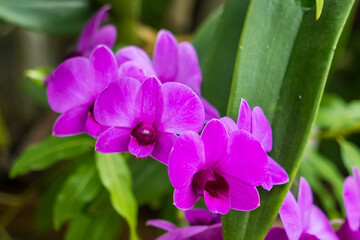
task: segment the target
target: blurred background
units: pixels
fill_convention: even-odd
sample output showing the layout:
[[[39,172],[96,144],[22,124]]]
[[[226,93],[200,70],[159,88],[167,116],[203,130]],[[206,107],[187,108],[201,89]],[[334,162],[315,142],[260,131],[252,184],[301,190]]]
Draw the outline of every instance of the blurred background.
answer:
[[[60,187],[63,182],[58,170],[63,168],[65,177],[67,169],[66,163],[60,163],[45,171],[32,173],[13,179],[8,178],[9,170],[18,156],[29,146],[51,135],[52,127],[57,115],[50,110],[47,104],[45,90],[37,80],[42,78],[41,71],[45,73],[57,66],[67,54],[75,49],[77,37],[82,26],[95,10],[105,3],[112,4],[110,21],[118,27],[118,40],[115,50],[129,44],[135,44],[145,49],[148,53],[152,52],[158,30],[163,28],[168,29],[176,35],[179,41],[186,40],[190,41],[195,30],[213,11],[222,6],[223,0],[119,0],[77,1],[82,12],[78,19],[79,26],[68,27],[69,22],[60,22],[58,26],[47,26],[43,28],[29,27],[20,22],[1,20],[5,16],[3,12],[12,7],[22,13],[19,0],[0,3],[0,239],[64,239],[66,225],[58,231],[52,230],[52,207],[42,199],[49,198],[46,202],[51,202],[51,193]],[[345,32],[337,48],[317,121],[300,169],[299,174],[307,178],[315,193],[315,202],[333,219],[342,218],[344,214],[342,203],[342,186],[344,178],[351,173],[351,165],[360,166],[360,11],[355,8],[350,21],[344,28]],[[154,239],[160,231],[143,225],[148,218],[177,218],[176,210],[161,209],[161,204],[150,204],[141,208],[139,227],[145,239]],[[171,195],[164,194],[164,198],[171,199]],[[123,237],[126,233],[119,233],[119,239]],[[33,0],[33,5],[42,1]],[[48,186],[49,178],[53,184]]]

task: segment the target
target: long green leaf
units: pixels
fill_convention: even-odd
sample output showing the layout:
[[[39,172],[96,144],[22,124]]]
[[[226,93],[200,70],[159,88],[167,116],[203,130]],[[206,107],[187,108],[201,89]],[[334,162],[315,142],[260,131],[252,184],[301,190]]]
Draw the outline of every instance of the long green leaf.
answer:
[[[229,0],[225,6],[218,23],[215,21],[211,24],[212,28],[216,28],[214,37],[212,38],[204,39],[204,43],[197,41],[195,46],[200,46],[203,44],[208,44],[207,55],[205,62],[205,66],[203,70],[203,89],[202,93],[205,98],[219,110],[220,114],[225,114],[229,96],[233,72],[239,40],[247,8],[250,0]],[[201,61],[203,53],[200,51],[199,55]],[[195,40],[200,37],[195,36]],[[211,29],[208,25],[207,30]],[[210,44],[207,42],[211,40]]]
[[[261,199],[261,206],[250,213],[232,211],[223,218],[224,239],[250,239],[255,240],[264,238],[277,214],[283,200],[296,174],[302,154],[312,128],[330,67],[336,45],[342,32],[342,27],[345,23],[355,0],[326,0],[322,16],[316,23],[314,19],[315,6],[309,9],[301,6],[298,1],[290,0],[252,0],[249,7],[241,38],[234,72],[234,76],[228,108],[228,115],[236,119],[241,98],[245,98],[251,106],[258,105],[263,108],[273,128],[274,146],[271,155],[283,166],[290,176],[290,183],[284,186],[277,186],[269,192],[260,191]]]
[[[54,208],[54,224],[56,229],[58,229],[64,221],[69,220],[77,214],[81,213],[85,205],[95,198],[102,186],[92,158],[87,161],[82,163],[74,173],[69,177],[60,191],[57,196]]]
[[[91,17],[91,10],[89,1],[85,0],[6,0],[0,0],[0,18],[13,24],[26,28],[43,32],[55,34],[75,34],[79,32],[84,24]]]
[[[79,136],[65,137],[51,137],[47,139],[40,143],[30,146],[16,161],[10,172],[10,177],[13,178],[20,175],[24,174],[30,171],[37,170],[42,170],[52,165],[58,161],[64,159],[74,157],[86,152],[94,148],[94,139],[93,139],[86,135],[77,135]]]
[[[129,225],[131,238],[133,240],[139,239],[136,232],[137,222],[137,204],[135,198],[133,194],[132,189],[131,175],[125,160],[122,155],[118,154],[103,154],[96,152],[96,163],[100,176],[102,182],[106,189],[110,192],[111,202],[114,208],[120,215],[126,219]]]

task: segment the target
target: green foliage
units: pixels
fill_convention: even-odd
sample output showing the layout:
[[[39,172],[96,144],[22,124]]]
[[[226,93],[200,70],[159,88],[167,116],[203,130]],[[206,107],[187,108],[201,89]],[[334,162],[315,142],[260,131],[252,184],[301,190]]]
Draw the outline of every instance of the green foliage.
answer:
[[[139,159],[138,160],[130,161],[130,168],[132,173],[133,179],[133,188],[134,194],[139,205],[150,204],[153,208],[157,208],[161,207],[162,199],[167,193],[173,191],[170,183],[166,166],[151,158],[143,160]]]
[[[42,142],[31,146],[23,152],[21,156],[15,161],[15,163],[10,172],[10,177],[13,178],[20,175],[36,170],[42,170],[47,168],[55,163],[60,160],[65,159],[72,158],[80,155],[84,153],[89,151],[94,148],[94,139],[86,135],[77,135],[79,136],[65,137],[51,137],[47,139]]]
[[[228,109],[228,115],[236,119],[241,98],[245,98],[251,106],[258,105],[263,108],[273,128],[274,146],[271,156],[283,166],[290,176],[291,183],[296,174],[302,154],[315,118],[330,67],[336,45],[341,35],[342,27],[346,22],[354,0],[327,0],[321,19],[315,22],[314,17],[316,8],[305,9],[293,0],[254,0],[250,2],[242,32],[235,66],[234,75]],[[282,201],[290,187],[290,183],[284,186],[276,187],[270,192],[261,191],[261,206],[250,213],[245,213],[232,211],[223,218],[224,239],[263,239],[268,231],[280,208]],[[232,3],[228,0],[227,5]]]
[[[324,0],[316,0],[316,20],[318,20],[320,18],[322,11],[324,3]]]
[[[0,110],[0,150],[3,149],[4,149],[9,145],[10,141],[9,134],[4,120],[2,114]]]
[[[139,239],[136,232],[137,220],[137,203],[133,194],[132,189],[132,182],[131,175],[123,155],[117,154],[103,154],[96,152],[95,156],[96,160],[96,164],[99,172],[101,181],[110,194],[112,204],[117,213],[124,217],[128,223],[130,228],[130,232],[131,238],[133,240]]]
[[[86,159],[87,161],[82,163],[73,174],[69,176],[64,185],[58,194],[56,200],[54,208],[54,223],[55,229],[59,229],[62,223],[67,220],[72,219],[76,215],[82,212],[85,205],[94,199],[99,192],[102,186],[99,178],[97,174],[96,168],[94,164],[94,159]]]
[[[338,141],[340,145],[342,159],[345,166],[349,173],[350,174],[352,174],[352,169],[355,165],[359,170],[360,168],[360,149],[353,143],[349,142],[344,139],[341,139]]]
[[[222,13],[218,22],[215,20],[208,24],[215,24],[212,27],[216,29],[214,36],[210,39],[211,29],[207,24],[205,30],[210,38],[205,39],[204,45],[208,44],[207,53],[208,55],[205,60],[203,74],[203,96],[219,110],[220,114],[224,115],[226,112],[232,79],[237,50],[239,46],[238,44],[247,9],[250,1],[246,0],[241,1],[235,0],[229,0],[225,5]],[[204,44],[199,42],[198,42],[197,46]],[[200,60],[202,60],[203,56],[200,56]],[[195,37],[196,41],[199,37]],[[200,31],[199,33],[205,34]]]
[[[93,217],[79,214],[75,216],[71,222],[68,230],[65,237],[66,240],[78,240],[82,239],[91,240],[112,240],[116,238],[117,233],[120,226],[120,220],[118,216],[114,211],[112,213],[100,216]]]
[[[299,170],[299,175],[305,177],[311,186],[314,193],[316,193],[320,198],[321,203],[329,218],[340,218],[342,215],[338,212],[337,207],[338,202],[341,206],[343,200],[342,195],[344,178],[337,168],[337,166],[328,159],[321,155],[313,149],[307,148]],[[325,181],[329,186],[324,184]],[[337,197],[335,200],[333,196]]]
[[[84,24],[90,17],[92,12],[91,10],[89,1],[85,0],[30,0],[32,1],[24,0],[0,0],[0,18],[8,22],[22,27],[47,33],[58,34],[75,34],[79,32]]]

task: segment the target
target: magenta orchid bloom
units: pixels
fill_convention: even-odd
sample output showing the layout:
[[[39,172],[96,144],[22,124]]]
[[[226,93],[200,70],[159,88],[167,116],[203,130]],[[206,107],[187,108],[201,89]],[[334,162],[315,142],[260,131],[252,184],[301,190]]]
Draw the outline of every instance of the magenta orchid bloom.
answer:
[[[360,178],[358,170],[355,166],[353,169],[353,176],[348,176],[344,182],[343,193],[345,210],[346,210],[347,219],[337,233],[341,240],[353,240],[360,239]]]
[[[116,79],[117,75],[117,65],[115,56],[108,47],[100,45],[92,52],[89,58],[81,57],[77,57],[69,59],[62,63],[49,77],[49,83],[47,89],[47,96],[50,107],[56,112],[61,113],[54,126],[53,134],[57,136],[65,136],[74,135],[86,132],[91,136],[96,137],[102,132],[108,128],[99,124],[94,120],[93,113],[93,108],[94,102],[98,94],[112,81]]]
[[[191,226],[179,228],[167,221],[154,219],[147,222],[147,225],[153,226],[167,231],[168,232],[157,238],[157,240],[189,240],[187,239],[196,240],[202,240],[206,239],[217,240],[223,240],[222,230],[221,215],[211,213],[203,209],[198,208],[185,211],[185,217]]]
[[[246,211],[254,209],[259,206],[259,195],[256,187],[262,183],[267,172],[267,156],[260,143],[250,134],[241,130],[235,131],[229,134],[224,126],[219,120],[213,119],[207,123],[200,137],[196,132],[189,131],[181,135],[175,142],[169,158],[168,169],[170,181],[175,189],[174,194],[174,203],[177,208],[184,210],[190,209],[196,203],[199,198],[204,197],[205,203],[208,208],[211,212],[225,214],[232,208],[237,210]]]
[[[195,48],[188,42],[184,42],[178,43],[175,37],[169,31],[162,30],[158,33],[153,56],[153,62],[149,57],[142,49],[135,46],[128,46],[121,49],[116,54],[119,66],[119,75],[123,77],[133,77],[140,80],[141,82],[149,76],[154,75],[163,83],[170,82],[176,82],[184,84],[188,86],[199,96],[201,96],[201,91],[202,77],[197,55]],[[202,97],[202,101],[205,111],[205,120],[207,121],[213,118],[219,118],[219,112]]]
[[[280,210],[280,217],[284,226],[284,229],[278,228],[271,229],[265,240],[339,240],[331,226],[329,221],[326,216],[317,206],[313,205],[312,191],[308,183],[304,178],[300,178],[300,182],[297,203],[293,194],[289,191]]]
[[[150,155],[161,162],[167,164],[169,154],[174,142],[177,137],[175,134],[181,134],[188,130],[199,132],[202,128],[204,120],[204,110],[200,100],[190,88],[182,84],[176,83],[169,83],[161,84],[157,78],[153,77],[149,77],[141,83],[139,80],[131,78],[122,78],[115,82],[110,83],[108,87],[99,95],[95,103],[94,112],[96,121],[111,128],[102,134],[98,139],[96,145],[96,150],[103,153],[124,152],[129,152],[139,158],[145,158]]]
[[[224,117],[220,119],[230,132],[235,131],[240,129],[247,132],[251,134],[259,141],[266,152],[269,153],[272,149],[272,130],[270,125],[263,111],[260,107],[256,106],[252,110],[243,98],[240,105],[238,119],[236,124],[232,119],[228,117]],[[288,176],[285,170],[274,160],[268,155],[268,163],[269,173],[261,185],[264,189],[269,190],[275,185],[279,185],[287,183],[289,180]]]
[[[80,56],[89,57],[94,48],[99,45],[105,45],[111,49],[114,45],[117,37],[117,31],[115,26],[110,24],[109,25],[101,26],[104,22],[106,22],[108,18],[108,12],[111,7],[109,5],[105,5],[97,11],[85,25],[78,40],[77,46],[77,50],[69,55],[71,55],[67,57],[71,57]]]

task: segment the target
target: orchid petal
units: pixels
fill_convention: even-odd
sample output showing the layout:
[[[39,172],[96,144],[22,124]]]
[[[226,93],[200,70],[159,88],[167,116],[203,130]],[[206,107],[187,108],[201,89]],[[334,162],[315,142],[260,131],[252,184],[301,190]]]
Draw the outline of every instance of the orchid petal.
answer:
[[[176,141],[177,137],[176,135],[171,133],[157,132],[158,136],[153,152],[151,154],[152,157],[157,160],[166,165],[168,164],[168,161],[170,153],[175,141]]]
[[[310,187],[307,181],[302,177],[301,176],[300,180],[298,198],[298,204],[301,217],[302,225],[303,230],[306,231],[310,226],[310,218],[313,202],[312,192]]]
[[[87,49],[89,44],[89,43],[100,27],[101,24],[106,21],[108,17],[108,13],[107,13],[110,8],[110,5],[105,5],[95,13],[87,23],[83,29],[80,36],[78,41],[77,48],[79,51],[83,51]]]
[[[251,134],[246,132],[242,130],[238,130],[230,134],[230,140],[229,151],[228,156],[218,163],[217,168],[222,172],[226,174],[232,176],[236,176],[240,180],[252,186],[258,186],[263,183],[265,178],[268,173],[268,167],[267,169],[268,162],[266,153],[263,149],[260,144]]]
[[[113,25],[106,25],[102,27],[101,27],[98,32],[94,36],[91,43],[93,45],[88,47],[90,48],[88,49],[92,49],[99,45],[103,44],[104,45],[110,48],[113,48],[115,44],[117,36],[117,30],[115,26]]]
[[[128,152],[128,147],[130,140],[131,130],[130,128],[112,127],[100,135],[97,140],[95,148],[97,152],[106,153],[127,152]]]
[[[129,61],[127,62],[126,62],[119,67],[118,74],[118,78],[126,77],[130,77],[139,80],[141,84],[148,76],[145,72],[145,69],[142,68],[141,65],[134,61]]]
[[[202,79],[200,67],[198,61],[198,57],[195,49],[191,43],[187,42],[183,42],[178,45],[178,72],[175,81],[186,85],[190,87],[197,95],[201,96],[201,87]]]
[[[254,136],[258,139],[265,150],[266,152],[270,152],[272,149],[272,130],[270,125],[263,111],[260,107],[256,106],[255,106],[252,111],[252,124],[251,131]]]
[[[211,195],[208,191],[204,191],[204,200],[206,205],[210,212],[223,214],[227,214],[229,212],[230,208],[230,202],[231,204],[230,195],[228,189],[217,189],[216,194],[216,196]]]
[[[144,50],[138,47],[134,46],[127,46],[117,51],[115,55],[117,60],[117,62],[119,67],[126,62],[131,61],[135,62],[138,64],[147,71],[152,71],[148,73],[155,76],[155,73],[153,69],[151,60],[150,58]]]
[[[50,107],[56,112],[62,113],[67,111],[74,107],[83,105],[86,106],[91,106],[97,93],[95,89],[93,72],[88,59],[81,57],[76,57],[67,60],[63,63],[53,72],[49,78],[49,83],[47,89],[47,96]]]
[[[100,93],[95,102],[94,109],[94,114],[96,121],[103,125],[110,126],[127,127],[132,128],[134,123],[134,115],[136,106],[135,101],[136,94],[139,88],[140,88],[140,84],[138,80],[130,78],[123,78],[118,81],[110,83],[108,87]]]
[[[283,224],[289,240],[298,240],[302,232],[302,225],[300,211],[298,207],[297,203],[292,193],[288,192],[281,208],[279,214]]]
[[[225,117],[220,118],[220,120],[223,124],[229,133],[239,130],[239,129],[236,123],[229,117],[225,116]]]
[[[230,176],[225,176],[226,179],[229,185],[230,196],[231,200],[231,208],[236,210],[243,211],[248,211],[252,210],[256,208],[260,205],[260,199],[259,194],[256,188],[257,187],[250,186],[240,181],[234,177]]]
[[[205,98],[201,98],[202,103],[204,108],[205,114],[205,122],[211,121],[209,120],[216,118],[214,119],[219,119],[220,117],[220,115],[217,109],[208,102]]]
[[[99,93],[112,81],[116,79],[117,73],[117,65],[116,60],[114,55],[110,49],[104,45],[99,45],[101,46],[96,47],[89,57],[90,62],[94,71],[94,82],[95,88],[97,91],[97,93]]]
[[[204,121],[204,109],[200,100],[198,96],[188,87],[184,85],[177,83],[166,83],[162,85],[163,105],[162,115],[157,127],[158,131],[181,134],[186,131],[190,130],[198,132],[202,129]]]
[[[131,138],[128,146],[129,152],[129,153],[137,157],[138,158],[147,158],[153,151],[156,143],[144,145],[139,144],[138,140],[136,138],[132,137]]]
[[[274,185],[279,185],[287,183],[289,180],[288,174],[286,172],[277,162],[270,157],[268,155],[268,161],[269,173],[271,178]]]
[[[153,77],[149,77],[142,83],[137,93],[135,103],[135,118],[139,121],[143,121],[147,123],[153,123],[155,119],[156,115],[161,115],[161,108],[158,108],[160,93],[161,95],[161,83],[157,78]]]
[[[104,126],[102,125],[97,122],[96,121],[91,113],[89,111],[86,121],[85,125],[86,129],[86,131],[88,134],[89,135],[95,138],[96,138],[110,127]]]
[[[241,99],[238,118],[237,122],[238,128],[245,131],[250,133],[251,131],[251,122],[252,124],[251,117],[252,119],[251,109],[246,101],[247,100]]]
[[[359,229],[360,225],[360,201],[359,186],[357,185],[354,177],[349,176],[345,179],[344,184],[343,190],[344,204],[346,212],[347,218],[350,228],[354,231]]]
[[[170,181],[174,188],[178,189],[183,187],[189,184],[193,177],[205,164],[205,159],[204,146],[202,141],[199,135],[194,132],[189,131],[181,135],[175,142],[172,150],[170,154],[168,165],[168,169]]]
[[[210,225],[216,223],[220,223],[221,221],[221,215],[217,214],[214,214],[204,209],[200,208],[193,208],[195,209],[191,209],[184,212],[184,215],[186,219],[189,223],[191,225]]]
[[[309,223],[309,227],[307,231],[305,232],[315,236],[319,239],[334,240],[339,240],[334,231],[327,217],[326,216],[317,206],[313,205],[311,209],[311,213]]]
[[[284,229],[279,227],[275,227],[271,228],[266,237],[265,240],[288,240],[288,238]]]
[[[200,197],[200,196],[193,191],[191,184],[192,177],[191,176],[190,182],[182,187],[183,188],[178,188],[174,190],[174,205],[179,209],[183,210],[187,210],[193,207]]]
[[[158,33],[153,56],[153,65],[156,73],[162,83],[174,81],[178,71],[178,53],[177,42],[174,36],[169,32],[165,30],[162,30]]]
[[[221,160],[224,155],[226,154],[228,142],[228,135],[227,131],[223,125],[219,120],[213,120],[209,121],[204,128],[201,135],[201,138],[204,144],[206,164],[209,165],[216,164],[217,161]]]
[[[65,136],[74,135],[78,134],[83,133],[86,131],[85,124],[89,109],[89,107],[83,106],[79,106],[81,107],[76,107],[69,110],[60,115],[56,121],[54,125],[53,134],[56,136]]]
[[[157,219],[151,219],[153,220],[148,220],[146,223],[146,225],[156,227],[167,231],[171,231],[176,229],[176,226],[170,222],[168,221]]]

